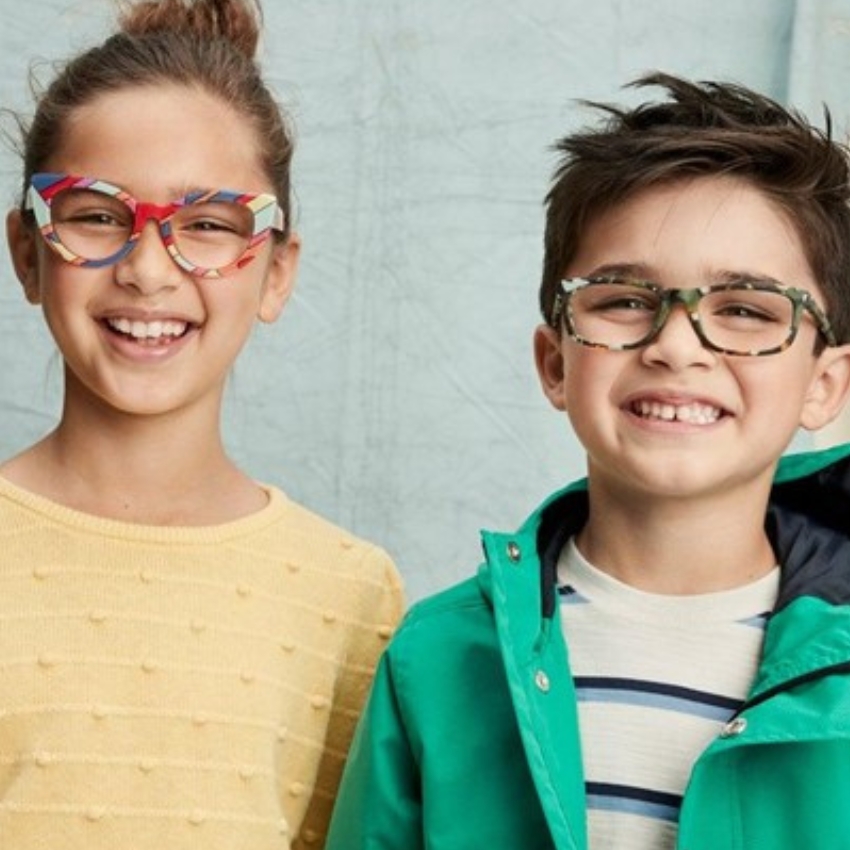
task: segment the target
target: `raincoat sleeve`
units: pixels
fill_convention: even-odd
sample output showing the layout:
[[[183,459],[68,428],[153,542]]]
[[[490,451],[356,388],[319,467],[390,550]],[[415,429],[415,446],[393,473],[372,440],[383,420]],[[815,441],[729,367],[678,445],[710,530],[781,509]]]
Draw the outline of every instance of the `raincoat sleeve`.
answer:
[[[364,713],[361,717],[349,754],[331,822],[326,850],[421,850],[423,846],[422,811],[418,760],[415,756],[399,701],[393,673],[391,646],[381,659]]]

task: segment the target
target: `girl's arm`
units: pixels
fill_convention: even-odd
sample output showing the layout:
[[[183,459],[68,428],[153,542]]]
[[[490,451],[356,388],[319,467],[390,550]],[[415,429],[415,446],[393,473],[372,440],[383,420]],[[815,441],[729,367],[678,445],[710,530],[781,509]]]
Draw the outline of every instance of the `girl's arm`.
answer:
[[[419,850],[423,847],[421,799],[418,765],[412,751],[402,715],[399,710],[393,674],[391,653],[387,652],[381,660],[367,705],[358,727],[345,769],[331,824],[326,850]]]

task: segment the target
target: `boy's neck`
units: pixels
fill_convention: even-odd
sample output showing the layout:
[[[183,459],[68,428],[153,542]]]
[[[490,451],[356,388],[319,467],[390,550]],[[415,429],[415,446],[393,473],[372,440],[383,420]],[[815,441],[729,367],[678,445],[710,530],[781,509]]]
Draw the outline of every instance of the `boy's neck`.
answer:
[[[776,564],[776,558],[764,528],[767,493],[754,495],[750,493],[744,498],[722,495],[712,499],[689,500],[676,498],[658,500],[614,499],[595,491],[590,485],[590,517],[576,540],[580,551],[594,566],[621,581],[645,592],[675,595],[689,595],[723,591],[748,584],[766,575]]]

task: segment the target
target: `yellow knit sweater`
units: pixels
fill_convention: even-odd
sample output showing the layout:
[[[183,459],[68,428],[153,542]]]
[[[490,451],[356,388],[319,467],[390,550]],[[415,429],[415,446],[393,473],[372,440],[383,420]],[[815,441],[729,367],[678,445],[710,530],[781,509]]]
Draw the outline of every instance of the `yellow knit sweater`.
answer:
[[[342,765],[377,659],[403,610],[400,583],[393,564],[382,550],[358,540],[269,488],[269,506],[248,518],[214,527],[156,527],[127,524],[77,513],[0,480],[0,849],[11,850],[274,850],[321,847]]]

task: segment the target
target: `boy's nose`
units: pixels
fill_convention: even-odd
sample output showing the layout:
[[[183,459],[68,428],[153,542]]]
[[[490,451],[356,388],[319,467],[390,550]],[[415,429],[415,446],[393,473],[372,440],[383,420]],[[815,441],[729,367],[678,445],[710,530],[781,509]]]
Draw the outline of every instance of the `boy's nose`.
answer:
[[[667,365],[671,368],[682,368],[693,364],[698,365],[711,364],[716,356],[702,341],[685,305],[681,303],[673,303],[662,326],[656,336],[643,350],[644,360]]]

